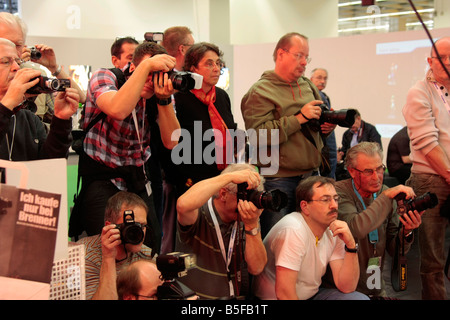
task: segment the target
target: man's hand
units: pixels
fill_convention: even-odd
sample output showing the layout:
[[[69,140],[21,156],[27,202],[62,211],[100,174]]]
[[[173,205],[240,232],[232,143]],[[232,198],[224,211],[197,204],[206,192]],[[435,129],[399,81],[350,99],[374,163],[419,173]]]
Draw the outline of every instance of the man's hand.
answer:
[[[150,72],[167,72],[171,70],[175,67],[176,62],[175,58],[169,55],[165,54],[159,54],[151,57],[145,60],[143,60],[150,64]]]
[[[238,211],[242,221],[247,230],[250,230],[255,228],[258,227],[258,223],[259,219],[260,216],[263,211],[263,209],[258,209],[253,203],[249,201],[239,200],[238,205]]]
[[[39,51],[40,51],[42,55],[40,59],[34,61],[46,67],[53,73],[57,70],[58,66],[56,59],[56,56],[54,51],[53,48],[43,44],[38,44],[34,47]],[[22,56],[22,59],[27,58],[25,49],[24,52]]]
[[[426,211],[418,212],[417,210],[411,211],[411,210],[407,213],[406,213],[399,217],[400,222],[403,224],[404,228],[404,233],[405,235],[409,233],[411,231],[419,227],[422,221],[421,222],[421,218],[422,214]]]
[[[117,246],[121,244],[120,234],[120,230],[116,228],[116,224],[110,224],[103,227],[101,236],[102,250],[102,258],[104,259],[111,258],[115,259],[117,254]]]
[[[54,107],[54,115],[59,118],[65,120],[70,119],[73,114],[78,110],[80,97],[77,90],[73,88],[68,88],[63,92],[59,92],[55,98]]]
[[[399,194],[401,193],[405,193],[406,195],[406,199],[414,198],[416,196],[414,191],[412,188],[402,185],[397,185],[397,186],[390,188],[382,192],[382,194],[385,194],[388,198],[393,199]]]
[[[28,68],[24,68],[19,70],[8,79],[10,82],[6,93],[1,101],[1,103],[11,110],[12,110],[22,102],[23,102],[26,91],[31,88],[40,81],[36,78],[42,75],[40,71]],[[32,81],[30,80],[35,79]]]
[[[354,239],[348,226],[346,222],[341,220],[335,220],[330,224],[329,229],[333,232],[333,236],[337,236],[342,240],[344,241],[345,245],[349,248],[355,248],[356,244]]]

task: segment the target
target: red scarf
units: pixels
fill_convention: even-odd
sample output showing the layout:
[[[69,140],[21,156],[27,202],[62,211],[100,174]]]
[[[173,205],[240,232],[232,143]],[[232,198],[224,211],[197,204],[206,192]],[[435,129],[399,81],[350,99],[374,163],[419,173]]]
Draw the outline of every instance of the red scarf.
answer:
[[[211,90],[207,93],[204,92],[203,89],[194,89],[190,91],[204,104],[208,106],[208,111],[213,130],[214,128],[215,145],[216,163],[219,170],[224,170],[227,166],[227,145],[231,151],[231,138],[227,126],[218,111],[214,105],[216,98],[216,90],[214,85]]]

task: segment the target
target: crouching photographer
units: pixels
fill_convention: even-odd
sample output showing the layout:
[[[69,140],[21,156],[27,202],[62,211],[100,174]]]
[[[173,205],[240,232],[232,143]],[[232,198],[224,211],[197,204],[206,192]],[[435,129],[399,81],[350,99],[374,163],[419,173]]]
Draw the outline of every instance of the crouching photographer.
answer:
[[[259,218],[263,209],[257,208],[253,202],[240,199],[238,202],[238,184],[247,183],[247,190],[257,189],[262,192],[262,178],[253,166],[246,164],[230,164],[220,175],[198,182],[186,191],[177,201],[177,235],[175,249],[177,251],[195,255],[197,268],[190,269],[187,275],[178,280],[192,290],[202,299],[242,299],[248,296],[250,287],[249,276],[261,273],[267,261],[267,254],[262,242],[259,224]]]
[[[120,191],[110,198],[106,204],[105,215],[105,224],[102,230],[101,234],[83,238],[77,242],[85,245],[86,291],[86,299],[113,300],[118,300],[116,285],[117,272],[122,268],[138,260],[152,260],[154,254],[150,248],[143,244],[146,232],[152,229],[147,224],[147,216],[148,208],[144,200],[136,194],[124,191]]]

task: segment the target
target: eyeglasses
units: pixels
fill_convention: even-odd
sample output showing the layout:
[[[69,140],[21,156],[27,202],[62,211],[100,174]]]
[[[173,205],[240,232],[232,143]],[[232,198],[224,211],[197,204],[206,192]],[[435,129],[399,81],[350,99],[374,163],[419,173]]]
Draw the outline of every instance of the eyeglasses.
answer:
[[[0,58],[0,64],[4,65],[5,66],[9,67],[15,62],[20,66],[24,61],[22,59],[18,58],[7,57],[4,57]]]
[[[450,56],[439,56],[443,62],[448,61],[450,61]],[[438,57],[430,57],[433,59],[438,59]]]
[[[312,59],[308,56],[306,56],[301,53],[293,53],[286,49],[282,49],[286,52],[291,54],[295,57],[297,61],[299,61],[304,58],[306,61],[308,65],[310,63]]]
[[[337,195],[334,196],[325,196],[320,199],[314,200],[310,200],[307,202],[314,201],[321,202],[322,204],[326,205],[330,204],[333,199],[336,203],[340,200],[340,197]]]
[[[361,173],[365,176],[372,176],[375,171],[378,174],[384,174],[386,167],[384,164],[378,167],[374,170],[372,169],[368,169],[360,170],[356,168],[352,168],[355,170]]]
[[[219,68],[220,71],[222,69],[224,65],[222,61],[220,60],[219,60],[215,62],[211,60],[209,60],[203,65],[207,68],[211,70],[215,69],[213,68],[215,67]]]

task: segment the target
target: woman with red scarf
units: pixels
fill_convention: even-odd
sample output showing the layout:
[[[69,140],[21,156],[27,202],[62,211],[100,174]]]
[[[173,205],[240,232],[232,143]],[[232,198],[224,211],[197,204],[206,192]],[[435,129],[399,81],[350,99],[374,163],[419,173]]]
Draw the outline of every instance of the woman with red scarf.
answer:
[[[177,117],[182,130],[179,149],[172,152],[172,159],[177,165],[178,175],[178,191],[182,193],[195,183],[202,180],[216,176],[232,161],[234,150],[232,142],[233,132],[237,127],[232,114],[230,98],[224,90],[216,86],[220,76],[223,65],[222,58],[223,54],[215,44],[202,42],[194,45],[186,52],[184,70],[202,75],[203,79],[202,89],[194,89],[187,92],[177,92],[174,97]]]

